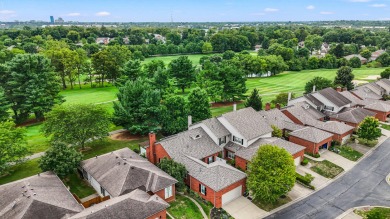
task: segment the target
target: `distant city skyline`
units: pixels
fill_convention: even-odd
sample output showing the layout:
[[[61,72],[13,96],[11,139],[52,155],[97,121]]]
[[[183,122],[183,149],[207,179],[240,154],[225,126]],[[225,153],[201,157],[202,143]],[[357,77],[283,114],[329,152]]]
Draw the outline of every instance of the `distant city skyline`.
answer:
[[[244,1],[234,0],[191,0],[187,1],[171,0],[146,0],[142,1],[130,0],[117,0],[113,1],[103,0],[72,0],[64,1],[42,0],[0,0],[0,21],[12,21],[17,20],[24,21],[35,20],[50,21],[50,15],[56,19],[61,16],[65,21],[98,22],[170,22],[171,18],[175,22],[228,22],[277,21],[313,21],[336,20],[390,20],[390,0],[299,0],[295,1],[291,0],[248,0]]]

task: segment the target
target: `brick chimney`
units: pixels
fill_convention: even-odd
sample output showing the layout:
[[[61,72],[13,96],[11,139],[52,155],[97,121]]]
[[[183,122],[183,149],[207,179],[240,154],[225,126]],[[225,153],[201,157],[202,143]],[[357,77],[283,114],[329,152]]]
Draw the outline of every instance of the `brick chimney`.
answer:
[[[342,89],[339,85],[336,89],[337,92],[341,92],[342,90]]]
[[[236,111],[237,109],[237,104],[235,102],[233,105],[233,111]]]
[[[265,111],[267,111],[271,109],[271,107],[270,103],[266,103],[265,107]]]
[[[348,90],[347,87],[343,87],[342,90],[343,91],[347,91]]]
[[[155,148],[156,138],[156,134],[154,132],[150,132],[149,135],[149,147],[147,153],[148,151],[148,160],[154,164],[156,163],[155,158]]]
[[[279,103],[278,102],[275,106],[276,108],[280,110],[281,107]]]

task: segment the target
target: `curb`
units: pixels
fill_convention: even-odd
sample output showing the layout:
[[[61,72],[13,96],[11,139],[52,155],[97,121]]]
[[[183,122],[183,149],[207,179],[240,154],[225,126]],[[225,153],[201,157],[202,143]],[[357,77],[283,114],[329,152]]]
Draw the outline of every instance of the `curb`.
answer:
[[[355,210],[362,208],[373,208],[377,207],[384,208],[390,208],[390,207],[386,206],[374,206],[369,205],[365,206],[360,206],[351,208],[346,211],[342,214],[335,218],[336,219],[341,219],[348,215],[350,213],[354,211]]]
[[[390,186],[390,172],[386,177],[386,181]]]
[[[350,170],[346,171],[345,170],[337,176],[334,178],[329,180],[328,182],[321,186],[317,188],[316,189],[316,190],[308,194],[297,199],[279,207],[268,212],[268,214],[263,217],[266,217],[279,211],[283,210],[283,209],[288,207],[314,194],[322,189],[335,181],[339,178],[346,174],[346,173],[352,169],[353,169],[353,166]],[[366,153],[360,158],[357,160],[355,165],[354,166],[354,167],[362,160],[368,156],[373,153],[373,151],[389,138],[389,136],[385,136],[387,137],[382,141],[379,142]]]

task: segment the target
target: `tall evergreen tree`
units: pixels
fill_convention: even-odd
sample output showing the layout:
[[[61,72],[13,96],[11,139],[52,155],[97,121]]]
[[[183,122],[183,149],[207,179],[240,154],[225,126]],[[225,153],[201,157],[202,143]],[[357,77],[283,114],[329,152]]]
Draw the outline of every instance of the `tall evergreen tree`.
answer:
[[[354,79],[354,75],[352,74],[352,70],[353,71],[351,67],[344,66],[340,68],[339,68],[336,74],[335,80],[334,81],[334,85],[340,85],[347,88],[349,90],[353,89],[354,87],[352,80]]]
[[[175,96],[170,96],[166,99],[165,99],[161,108],[161,115],[160,119],[161,123],[162,131],[165,135],[170,135],[178,133],[187,129],[188,124],[187,120],[188,114],[188,110],[186,101],[183,96],[173,95]]]
[[[176,82],[177,86],[181,89],[183,93],[185,88],[190,86],[191,83],[195,81],[195,69],[192,64],[192,61],[187,57],[189,56],[180,56],[179,58],[172,61],[169,65],[169,71],[171,75],[172,76],[176,78]]]
[[[118,98],[118,102],[114,102],[114,111],[113,120],[116,125],[122,126],[135,134],[146,134],[151,131],[159,131],[159,122],[161,94],[157,89],[153,88],[148,80],[140,78],[134,81],[127,81],[125,85],[119,88]]]
[[[43,118],[44,113],[49,112],[54,105],[62,102],[62,98],[59,94],[61,89],[57,75],[52,69],[50,65],[50,61],[42,55],[36,55],[25,54],[21,55],[18,55],[9,62],[8,61],[6,69],[2,68],[3,80],[0,85],[4,87],[6,97],[10,103],[17,123],[22,122],[27,119],[30,113],[34,113],[37,120],[39,120]]]
[[[245,107],[251,107],[257,111],[263,110],[262,109],[262,99],[260,95],[259,94],[258,90],[255,88],[251,93],[251,95],[246,99],[245,103]]]
[[[191,91],[188,97],[188,102],[189,100],[188,106],[189,112],[192,117],[194,123],[195,122],[196,122],[211,118],[211,113],[209,100],[206,91],[199,88],[195,88],[195,89]]]
[[[0,89],[0,122],[3,121],[7,120],[9,116],[8,110],[9,110],[11,106],[5,96],[4,90],[1,86]]]

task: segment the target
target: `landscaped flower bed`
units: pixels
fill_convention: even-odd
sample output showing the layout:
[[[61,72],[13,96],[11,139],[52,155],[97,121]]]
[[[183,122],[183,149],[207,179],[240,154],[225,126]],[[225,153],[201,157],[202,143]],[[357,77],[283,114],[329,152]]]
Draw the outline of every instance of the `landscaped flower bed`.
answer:
[[[318,161],[310,160],[309,158],[311,165],[310,169],[319,174],[325,177],[329,178],[333,178],[337,176],[339,174],[345,170],[341,167],[337,165],[326,160],[322,161]]]

